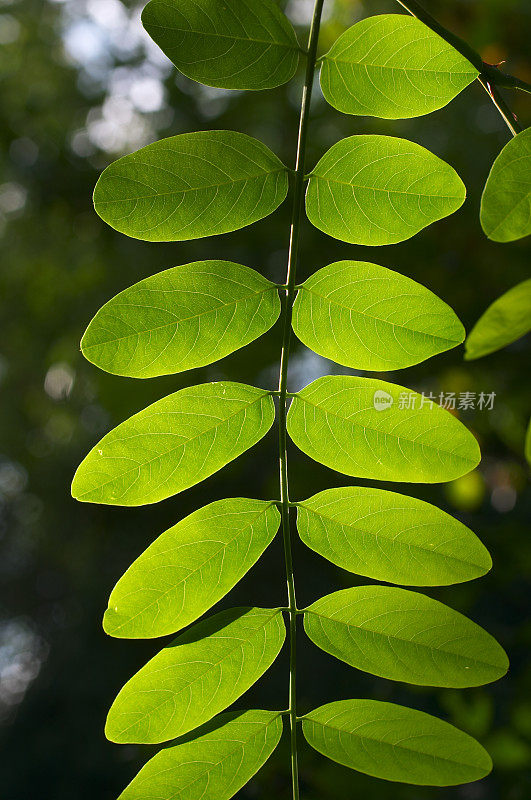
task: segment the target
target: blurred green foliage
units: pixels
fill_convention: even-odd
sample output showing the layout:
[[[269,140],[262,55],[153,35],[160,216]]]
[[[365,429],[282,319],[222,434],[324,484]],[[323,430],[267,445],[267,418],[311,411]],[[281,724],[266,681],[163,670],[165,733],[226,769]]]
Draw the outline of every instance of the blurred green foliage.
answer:
[[[290,165],[294,156],[301,77],[281,89],[247,94],[199,87],[173,71],[139,27],[140,6],[115,0],[0,0],[1,181],[0,186],[2,333],[0,341],[0,583],[0,705],[3,760],[2,795],[6,800],[115,798],[148,755],[148,748],[109,745],[102,734],[106,711],[117,690],[160,644],[111,640],[102,632],[101,619],[109,592],[126,567],[158,534],[201,505],[228,496],[270,497],[276,493],[276,440],[272,433],[252,451],[203,484],[157,506],[138,509],[83,507],[70,499],[69,485],[75,466],[103,432],[156,399],[185,385],[223,378],[272,387],[277,379],[278,329],[211,367],[147,382],[108,376],[81,359],[78,342],[93,313],[116,292],[161,269],[203,258],[229,259],[252,266],[272,280],[283,280],[288,240],[287,205],[266,220],[229,236],[188,243],[154,245],[131,240],[108,229],[92,212],[91,192],[100,170],[115,158],[159,137],[200,129],[234,128],[261,139]],[[529,409],[529,340],[522,340],[478,362],[464,363],[461,348],[403,372],[378,376],[427,392],[496,392],[494,409],[459,413],[482,442],[483,460],[479,471],[446,486],[389,487],[438,504],[474,529],[494,556],[493,573],[473,583],[428,592],[490,629],[507,650],[513,664],[507,678],[492,686],[462,692],[425,690],[359,674],[301,640],[300,711],[343,696],[388,699],[434,713],[479,737],[493,755],[496,772],[482,783],[445,790],[392,785],[342,769],[303,747],[301,775],[305,800],[344,800],[359,796],[405,800],[526,800],[531,794],[531,674],[524,669],[531,628],[527,619],[531,552],[528,541],[531,494],[522,450]],[[364,132],[403,136],[424,145],[455,167],[468,187],[468,199],[460,212],[424,231],[410,242],[376,250],[342,244],[305,225],[300,280],[324,265],[347,257],[375,261],[419,280],[453,306],[468,330],[494,298],[528,276],[529,244],[525,240],[508,245],[490,243],[481,232],[478,216],[480,192],[494,158],[509,134],[477,82],[448,107],[427,117],[399,122],[345,116],[326,106],[317,91],[310,137],[309,164],[341,137]],[[528,0],[425,0],[428,10],[479,50],[488,63],[507,60],[506,69],[529,81],[531,76],[526,56],[531,30]],[[282,603],[285,595],[281,546],[275,541],[261,562],[228,597],[227,605]],[[326,592],[366,582],[331,566],[298,542],[295,554],[299,600],[303,606]],[[401,10],[390,1],[327,0],[322,48],[363,15]],[[348,485],[348,480],[314,463],[293,448],[290,459],[292,498],[304,498],[330,485]],[[238,795],[242,798],[289,797],[288,757],[282,747],[258,777]],[[286,654],[244,702],[274,709],[287,692]],[[296,389],[330,369],[330,365],[296,344],[290,385]],[[312,8],[307,0],[290,0],[287,7],[295,23],[305,24]],[[505,93],[524,126],[531,122],[528,97]]]

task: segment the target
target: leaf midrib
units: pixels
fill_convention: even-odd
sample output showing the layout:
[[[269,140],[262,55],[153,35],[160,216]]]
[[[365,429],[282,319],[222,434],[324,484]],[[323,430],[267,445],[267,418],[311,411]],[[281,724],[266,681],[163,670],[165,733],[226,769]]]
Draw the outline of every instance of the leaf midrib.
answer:
[[[325,175],[314,172],[308,177],[314,177],[319,180],[322,180],[328,183],[335,183],[339,185],[347,186],[353,189],[362,189],[384,193],[388,196],[395,194],[427,199],[431,200],[435,199],[448,200],[459,200],[461,196],[453,195],[434,194],[430,195],[419,192],[409,192],[396,189],[386,189],[375,186],[365,186],[352,183],[334,178],[327,177]],[[408,156],[414,154],[408,153],[398,154]],[[368,166],[373,166],[375,162],[371,162]]]
[[[264,44],[270,46],[278,46],[298,53],[301,49],[294,43],[285,41],[281,42],[276,39],[264,40],[252,37],[246,37],[230,34],[214,33],[202,30],[196,30],[191,28],[183,29],[169,25],[162,25],[155,23],[150,23],[150,27],[164,32],[165,33],[169,31],[184,34],[192,34],[206,37],[226,39],[234,41],[258,44]]]
[[[338,57],[325,56],[323,60],[341,64],[345,64],[350,66],[354,65],[365,68],[370,67],[395,72],[397,71],[406,73],[411,72],[425,73],[428,72],[437,75],[462,76],[469,76],[474,73],[476,76],[478,72],[474,67],[469,71],[464,72],[439,69],[399,67],[394,67],[355,60],[349,60]]]

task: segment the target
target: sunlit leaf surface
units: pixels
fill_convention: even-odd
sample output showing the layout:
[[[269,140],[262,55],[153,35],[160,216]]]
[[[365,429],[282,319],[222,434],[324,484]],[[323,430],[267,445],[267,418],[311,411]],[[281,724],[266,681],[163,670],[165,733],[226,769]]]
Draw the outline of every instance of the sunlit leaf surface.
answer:
[[[498,242],[507,242],[516,240],[531,234],[531,128],[527,128],[507,143],[493,164],[482,196],[480,218],[482,227],[486,235],[491,239]]]
[[[489,354],[496,351],[517,340],[531,330],[531,278],[514,287],[497,299],[484,313],[475,325],[467,338],[465,356],[466,360],[473,360]]]

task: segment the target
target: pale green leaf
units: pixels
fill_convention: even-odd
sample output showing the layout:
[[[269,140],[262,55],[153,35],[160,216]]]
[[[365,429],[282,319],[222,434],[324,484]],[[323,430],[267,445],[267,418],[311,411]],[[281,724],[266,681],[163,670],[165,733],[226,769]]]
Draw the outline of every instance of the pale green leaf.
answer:
[[[360,699],[334,702],[312,711],[303,718],[303,733],[309,744],[319,752],[334,761],[363,773],[386,780],[419,785],[448,786],[475,781],[486,776],[492,769],[491,759],[482,746],[467,734],[447,723],[423,712],[390,703]]]
[[[527,279],[509,290],[491,304],[475,325],[467,338],[465,348],[465,359],[473,360],[494,352],[517,340],[531,330],[531,279]]]
[[[452,167],[418,144],[402,139],[378,135],[359,135],[344,139],[332,146],[311,172],[306,197],[307,215],[314,226],[335,238],[350,243],[373,246],[397,243],[410,238],[430,224],[455,212],[464,202],[466,191],[462,181]]]
[[[185,388],[158,401],[133,416],[106,435],[88,454],[77,470],[72,485],[72,496],[81,501],[114,505],[133,506],[158,502],[198,483],[214,473],[258,442],[268,431],[274,420],[274,404],[269,392],[247,385],[230,382],[217,382]]]
[[[203,131],[180,135],[158,141],[112,163],[101,175],[94,190],[94,206],[101,218],[116,230],[135,238],[150,241],[179,241],[226,233],[242,228],[269,215],[282,203],[286,196],[288,185],[287,169],[272,151],[259,141],[240,132],[222,131]]]
[[[213,363],[249,343],[271,328],[280,314],[280,302],[277,288],[255,271],[239,264],[225,261],[201,261],[176,267],[147,278],[120,293],[101,308],[89,325],[81,343],[82,352],[87,359],[108,372],[139,378],[146,378],[179,372]]]
[[[492,565],[488,552],[479,540],[465,525],[434,506],[412,497],[378,489],[362,487],[345,487],[325,490],[310,498],[297,504],[297,528],[305,544],[333,563],[351,572],[385,582],[416,586],[432,586],[452,584],[474,579],[488,572]]]
[[[242,498],[231,498],[212,503],[196,511],[160,536],[128,569],[111,593],[109,605],[104,617],[104,630],[112,636],[124,638],[150,638],[175,633],[197,619],[223,597],[245,574],[258,559],[272,540],[279,527],[280,515],[274,503]]]
[[[320,79],[325,99],[335,108],[345,113],[395,119],[414,117],[430,113],[445,106],[478,76],[478,71],[468,60],[437,34],[415,17],[407,15],[388,14],[370,17],[359,22],[339,37],[323,60]]]
[[[270,757],[278,744],[282,733],[282,718],[279,712],[255,710],[241,712],[232,712],[221,715],[197,731],[185,737],[174,745],[163,749],[148,762],[122,793],[118,800],[160,800],[165,797],[174,800],[229,800],[248,782]]]
[[[326,376],[315,381],[296,394],[289,410],[287,425],[290,437],[301,450],[313,459],[347,475],[391,481],[432,483],[452,480],[474,469],[481,457],[476,439],[453,415],[428,399],[404,387],[378,380],[351,376]]]
[[[117,743],[157,743],[167,741],[186,733],[205,723],[236,700],[254,684],[276,659],[285,639],[285,628],[281,609],[238,608],[224,611],[197,624],[177,638],[154,657],[123,687],[110,709],[106,726],[106,737]]]
[[[491,170],[482,196],[480,218],[482,228],[489,239],[499,242],[507,242],[516,240],[531,234],[531,128],[527,128],[509,141],[495,160]]]
[[[322,598],[309,606],[304,615],[304,627],[310,639],[320,648],[359,670],[388,679],[419,685],[460,688],[481,685],[497,680],[505,674],[508,668],[507,656],[496,640],[480,627],[462,615],[439,602],[419,593],[393,587],[374,585],[341,590]]]
[[[298,63],[299,47],[292,25],[272,0],[209,0],[150,0],[142,14],[142,22],[148,33],[181,72],[190,78],[206,85],[230,89],[250,89],[259,90],[279,86],[292,78]]]
[[[316,272],[301,285],[294,305],[293,328],[299,339],[315,352],[338,363],[358,369],[379,371],[403,368],[420,362],[436,354],[454,347],[464,340],[465,334],[464,328],[450,307],[426,288],[407,277],[375,264],[356,261],[342,261],[331,264]]]

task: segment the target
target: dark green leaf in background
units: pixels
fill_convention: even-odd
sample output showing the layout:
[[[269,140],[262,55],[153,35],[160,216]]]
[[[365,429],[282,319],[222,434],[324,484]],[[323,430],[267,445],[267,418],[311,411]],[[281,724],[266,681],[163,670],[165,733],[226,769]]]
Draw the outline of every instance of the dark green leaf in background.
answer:
[[[308,216],[313,225],[333,237],[349,243],[373,246],[397,243],[410,238],[432,223],[455,212],[464,202],[466,194],[465,186],[453,168],[420,145],[404,139],[378,135],[359,135],[346,138],[333,145],[318,163],[311,173],[306,196],[306,208]]]
[[[340,364],[363,370],[389,370],[410,366],[455,346],[464,340],[465,334],[464,328],[450,307],[422,285],[405,276],[375,264],[356,261],[341,261],[329,265],[317,271],[300,286],[294,306],[293,327],[298,338],[313,351]]]
[[[323,60],[320,79],[324,96],[332,106],[345,113],[399,119],[427,114],[444,106],[476,78],[478,73],[474,66],[449,44],[414,16],[389,14],[370,17],[359,22],[339,37]]]
[[[160,140],[114,162],[101,174],[94,191],[94,206],[101,218],[116,230],[134,238],[151,241],[176,241],[194,239],[237,230],[269,215],[282,203],[286,196],[288,185],[287,169],[272,151],[259,141],[242,133],[221,130],[190,133]]]
[[[119,743],[158,743],[171,740],[198,727],[229,706],[254,684],[276,659],[285,639],[285,628],[281,609],[238,608],[223,611],[195,625],[162,650],[137,673],[120,691],[109,712],[106,728],[107,739]]]
[[[498,242],[510,242],[531,234],[531,128],[528,128],[509,141],[495,160],[491,170],[482,196],[480,218],[482,227],[486,235],[491,239]]]
[[[289,436],[301,450],[313,459],[347,475],[383,480],[433,483],[452,480],[472,470],[480,461],[480,451],[476,439],[454,416],[434,403],[406,388],[378,380],[349,376],[326,376],[315,381],[296,394],[289,411],[287,424]]]
[[[477,322],[468,336],[466,342],[465,359],[473,360],[494,352],[517,340],[531,330],[531,279],[527,279],[509,290],[496,300],[484,313]]]
[[[462,688],[481,685],[498,679],[506,673],[508,666],[507,656],[499,644],[483,629],[452,609],[422,594],[395,587],[381,586],[361,586],[335,592],[311,604],[304,614],[304,627],[309,637],[317,646],[353,667],[384,678],[420,685]]]
[[[214,473],[258,442],[271,427],[275,414],[273,401],[268,391],[242,384],[230,382],[218,382],[185,388],[156,402],[133,416],[106,435],[88,454],[76,472],[72,486],[72,495],[80,501],[125,506],[134,506],[158,502],[196,484]]]
[[[174,800],[230,800],[252,777],[269,758],[279,742],[282,732],[282,717],[278,712],[255,710],[241,712],[233,712],[221,715],[196,732],[198,738],[187,736],[173,746],[163,749],[148,762],[120,796],[117,800],[160,800],[165,797]]]
[[[305,544],[335,564],[351,572],[381,581],[416,586],[446,585],[474,579],[486,573],[493,566],[488,552],[479,540],[465,525],[434,506],[412,497],[382,490],[364,487],[345,487],[325,490],[312,497],[297,504],[297,529]]]
[[[124,638],[150,638],[177,632],[197,619],[223,597],[243,576],[258,559],[272,540],[279,527],[280,515],[274,503],[242,498],[233,498],[217,501],[196,511],[160,536],[129,568],[112,591],[104,618],[104,630],[112,636]]]
[[[103,306],[88,326],[81,343],[82,353],[90,361],[110,373],[140,378],[146,378],[179,372],[213,363],[258,338],[274,324],[281,312],[277,288],[255,271],[244,266],[226,261],[201,261],[172,268],[146,279],[123,291]]]
[[[303,719],[304,736],[312,747],[334,761],[369,775],[387,780],[418,785],[449,786],[476,781],[486,776],[492,769],[491,759],[482,746],[467,734],[445,722],[425,713],[394,704],[370,700],[344,700],[325,705],[307,714]]]
[[[142,14],[143,25],[153,39],[181,72],[194,80],[211,86],[232,89],[265,89],[278,86],[290,80],[298,65],[299,47],[292,25],[273,0],[160,0],[150,0]]]

